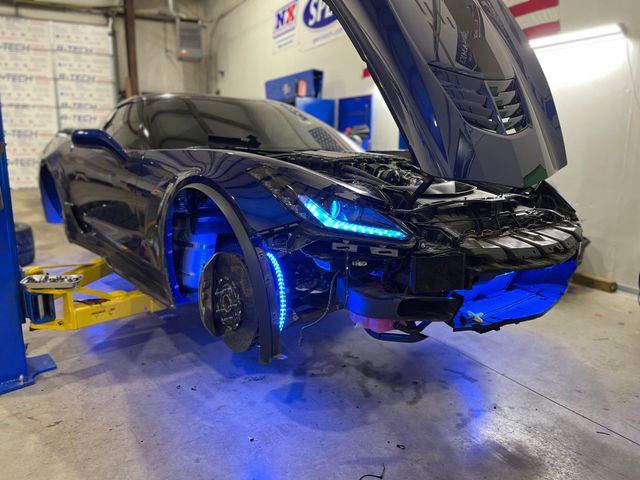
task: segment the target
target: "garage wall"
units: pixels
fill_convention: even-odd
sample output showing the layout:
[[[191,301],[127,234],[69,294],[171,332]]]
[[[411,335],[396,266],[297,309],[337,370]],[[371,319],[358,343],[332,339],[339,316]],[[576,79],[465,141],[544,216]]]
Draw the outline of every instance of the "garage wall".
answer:
[[[272,32],[274,11],[285,4],[287,0],[241,0],[222,2],[216,0],[208,2],[208,16],[212,21],[209,33],[212,53],[209,90],[222,95],[261,98],[265,97],[265,80],[313,68],[324,71],[324,98],[338,98],[371,94],[375,96],[372,111],[372,149],[398,148],[398,130],[371,78],[361,78],[365,65],[345,34],[321,46],[308,50],[299,45],[276,51],[273,46]],[[229,12],[223,18],[216,22],[219,15]]]
[[[552,180],[573,203],[584,220],[586,233],[593,242],[586,255],[582,271],[612,278],[630,289],[637,289],[640,266],[640,220],[635,212],[640,202],[640,190],[632,183],[640,181],[640,135],[634,134],[640,127],[640,103],[632,100],[632,86],[638,83],[631,73],[640,70],[638,52],[640,33],[640,3],[636,0],[617,0],[606,4],[599,0],[560,0],[560,16],[563,30],[568,31],[623,21],[632,39],[629,45],[629,61],[619,62],[592,80],[566,82],[562,76],[569,68],[566,62],[558,61],[558,53],[542,59],[549,70],[550,81],[556,98],[565,134],[570,165]],[[362,77],[363,63],[347,37],[343,36],[312,50],[303,50],[299,45],[278,51],[273,48],[272,27],[274,10],[288,2],[282,0],[208,0],[207,15],[212,21],[210,30],[211,54],[208,86],[210,91],[223,95],[263,98],[265,80],[306,69],[315,68],[325,71],[325,98],[335,98],[373,93],[375,100],[373,108],[373,149],[391,149],[397,147],[398,131],[371,79]],[[589,64],[593,57],[583,58]]]
[[[200,63],[181,62],[177,60],[176,49],[176,28],[174,23],[168,23],[146,20],[136,20],[136,40],[138,67],[139,87],[141,92],[201,92],[206,90],[205,71]],[[114,23],[114,27],[116,39],[119,77],[121,89],[124,89],[125,81],[127,74],[127,62],[124,23],[122,19],[117,19]]]
[[[640,220],[635,212],[640,204],[640,189],[635,185],[640,179],[640,142],[636,133],[640,125],[638,94],[630,67],[638,60],[629,64],[627,55],[632,59],[637,57],[633,47],[638,45],[622,38],[592,44],[588,41],[582,44],[539,51],[538,55],[550,81],[563,127],[569,161],[569,165],[550,180],[574,206],[580,214],[586,234],[593,241],[585,256],[583,271],[612,278],[632,289],[636,287],[640,268]]]
[[[0,95],[3,107],[3,118],[11,184],[15,188],[28,188],[37,186],[40,152],[59,129],[97,126],[113,105],[116,91],[111,37],[106,26],[55,21],[17,18],[13,16],[0,16]]]
[[[178,61],[176,50],[176,27],[174,22],[165,22],[137,19],[135,23],[139,86],[141,92],[202,92],[207,90],[205,61],[195,63]],[[123,88],[127,71],[127,62],[124,23],[123,19],[117,18],[114,24],[116,38],[118,65],[118,69],[120,73],[120,83]],[[205,20],[205,3],[199,0],[174,0],[175,12],[191,18],[200,18]],[[166,0],[135,0],[136,13],[143,14],[160,14],[169,15]],[[209,42],[204,42],[206,47]],[[207,51],[205,47],[205,56]]]
[[[640,3],[636,0],[617,0],[606,2],[599,0],[560,0],[560,14],[563,31],[569,31],[586,28],[611,23],[624,23],[633,37],[640,37]]]
[[[59,128],[97,127],[118,100],[117,91],[124,91],[127,68],[126,46],[123,20],[115,17],[112,31],[108,27],[108,20],[101,14],[4,6],[0,6],[0,37],[11,44],[0,47],[0,95],[3,103],[4,125],[12,188],[31,188],[36,187],[40,155],[44,147]],[[136,38],[140,84],[141,91],[160,91],[164,92],[201,91],[206,89],[206,71],[202,63],[178,62],[176,54],[176,23],[145,20],[136,20]],[[168,15],[167,2],[160,0],[138,0],[135,13]],[[192,17],[202,17],[204,9],[203,3],[195,0],[174,1],[177,12]],[[21,53],[13,52],[11,45],[16,42],[29,49]],[[74,6],[96,7],[99,3],[86,1],[83,6],[74,2]],[[105,0],[98,5],[114,5],[121,2],[114,0]],[[115,36],[117,66],[111,55]]]
[[[203,67],[205,62],[197,63],[178,62],[176,55],[176,29],[174,23],[137,19],[136,24],[136,42],[141,91],[171,91],[175,92],[192,91],[205,91],[207,87],[206,79],[208,74],[208,69]],[[6,5],[0,5],[0,15],[10,16],[15,15],[25,18],[107,26],[108,21],[104,15],[24,7],[16,8]],[[116,18],[113,25],[116,42],[118,85],[119,90],[124,90],[127,67],[126,46],[123,19]],[[207,20],[204,16],[206,3],[199,0],[174,0],[176,11],[191,18],[199,17]],[[168,14],[167,4],[166,0],[136,0],[136,13],[149,14]],[[68,5],[86,7],[121,5],[121,0],[103,0],[99,2],[84,0],[71,2],[56,1],[50,2],[61,6]]]
[[[569,157],[569,165],[550,180],[575,206],[584,222],[585,232],[592,242],[586,253],[582,271],[614,279],[625,289],[637,292],[640,267],[640,219],[636,213],[640,204],[640,190],[636,184],[640,179],[640,110],[638,74],[640,67],[640,3],[636,0],[617,0],[611,3],[598,0],[560,0],[560,12],[563,30],[568,31],[615,23],[623,23],[628,33],[629,41],[620,40],[565,49],[565,51],[540,51],[539,56],[547,74],[556,99]]]

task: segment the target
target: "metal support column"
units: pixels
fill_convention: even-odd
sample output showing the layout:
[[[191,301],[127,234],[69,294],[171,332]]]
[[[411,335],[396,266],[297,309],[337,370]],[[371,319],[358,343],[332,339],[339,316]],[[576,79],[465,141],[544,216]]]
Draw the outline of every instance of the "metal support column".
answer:
[[[5,150],[1,105],[0,106],[0,258],[0,394],[21,388],[33,384],[35,375],[57,368],[55,364],[49,355],[27,358],[22,331],[22,324],[25,317],[23,309],[23,301],[19,283],[21,277],[19,268],[8,174],[8,165]]]
[[[135,34],[135,21],[134,0],[125,0],[125,30],[126,46],[128,65],[128,78],[129,82],[127,96],[135,95],[139,94],[139,87],[137,63],[137,52]]]

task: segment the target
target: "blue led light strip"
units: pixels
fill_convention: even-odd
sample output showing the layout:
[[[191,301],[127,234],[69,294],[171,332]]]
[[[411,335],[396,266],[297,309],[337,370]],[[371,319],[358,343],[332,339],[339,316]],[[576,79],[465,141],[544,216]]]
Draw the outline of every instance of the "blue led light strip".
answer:
[[[387,229],[347,222],[337,219],[332,216],[318,204],[309,198],[303,200],[306,208],[309,212],[327,228],[367,235],[390,238],[397,239],[406,239],[407,235],[403,232],[398,230]]]
[[[276,279],[278,295],[278,308],[279,312],[278,317],[278,325],[280,332],[284,328],[287,315],[287,303],[284,276],[278,260],[275,255],[270,252],[266,252],[266,255],[270,262],[274,272]]]

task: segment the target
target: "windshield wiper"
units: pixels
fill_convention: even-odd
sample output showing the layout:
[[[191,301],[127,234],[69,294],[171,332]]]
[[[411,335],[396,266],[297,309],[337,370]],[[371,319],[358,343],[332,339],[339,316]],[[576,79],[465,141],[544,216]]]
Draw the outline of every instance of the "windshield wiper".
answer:
[[[261,144],[261,142],[253,134],[243,138],[218,136],[216,135],[208,135],[208,147],[220,147],[224,148],[237,149],[258,150]]]

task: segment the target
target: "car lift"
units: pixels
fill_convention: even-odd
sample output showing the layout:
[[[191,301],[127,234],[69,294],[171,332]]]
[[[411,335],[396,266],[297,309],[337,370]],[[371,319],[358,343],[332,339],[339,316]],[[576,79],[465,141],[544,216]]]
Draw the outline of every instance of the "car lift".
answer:
[[[64,265],[55,265],[40,267],[31,267],[24,270],[25,277],[20,282],[25,290],[24,294],[27,317],[31,320],[31,329],[66,330],[75,330],[144,313],[150,313],[166,309],[166,306],[138,290],[104,292],[85,287],[112,273],[112,270],[103,259],[98,259],[88,264]],[[63,306],[63,317],[56,317],[55,301],[62,298]],[[73,267],[63,273],[52,275],[45,270]],[[76,294],[91,297],[87,299],[77,299]]]
[[[22,324],[25,317],[19,282],[20,277],[14,227],[8,172],[8,167],[5,148],[1,109],[0,110],[0,253],[3,263],[0,269],[0,302],[3,314],[0,320],[0,394],[15,390],[30,385],[34,383],[34,377],[40,373],[55,369],[56,365],[49,355],[27,358],[25,345],[22,333]]]
[[[126,318],[137,314],[154,312],[166,309],[164,305],[138,290],[104,292],[86,287],[110,274],[112,270],[102,258],[87,264],[59,265],[25,268],[23,277],[19,269],[8,175],[8,165],[5,153],[1,109],[0,110],[0,257],[4,259],[0,274],[0,302],[4,314],[0,319],[0,395],[33,384],[37,374],[56,369],[56,364],[48,354],[27,358],[22,329],[25,318],[29,318],[31,330],[75,330],[110,321]],[[56,314],[56,303],[61,299],[63,315],[59,318]],[[65,270],[61,273],[48,273],[47,270]]]

